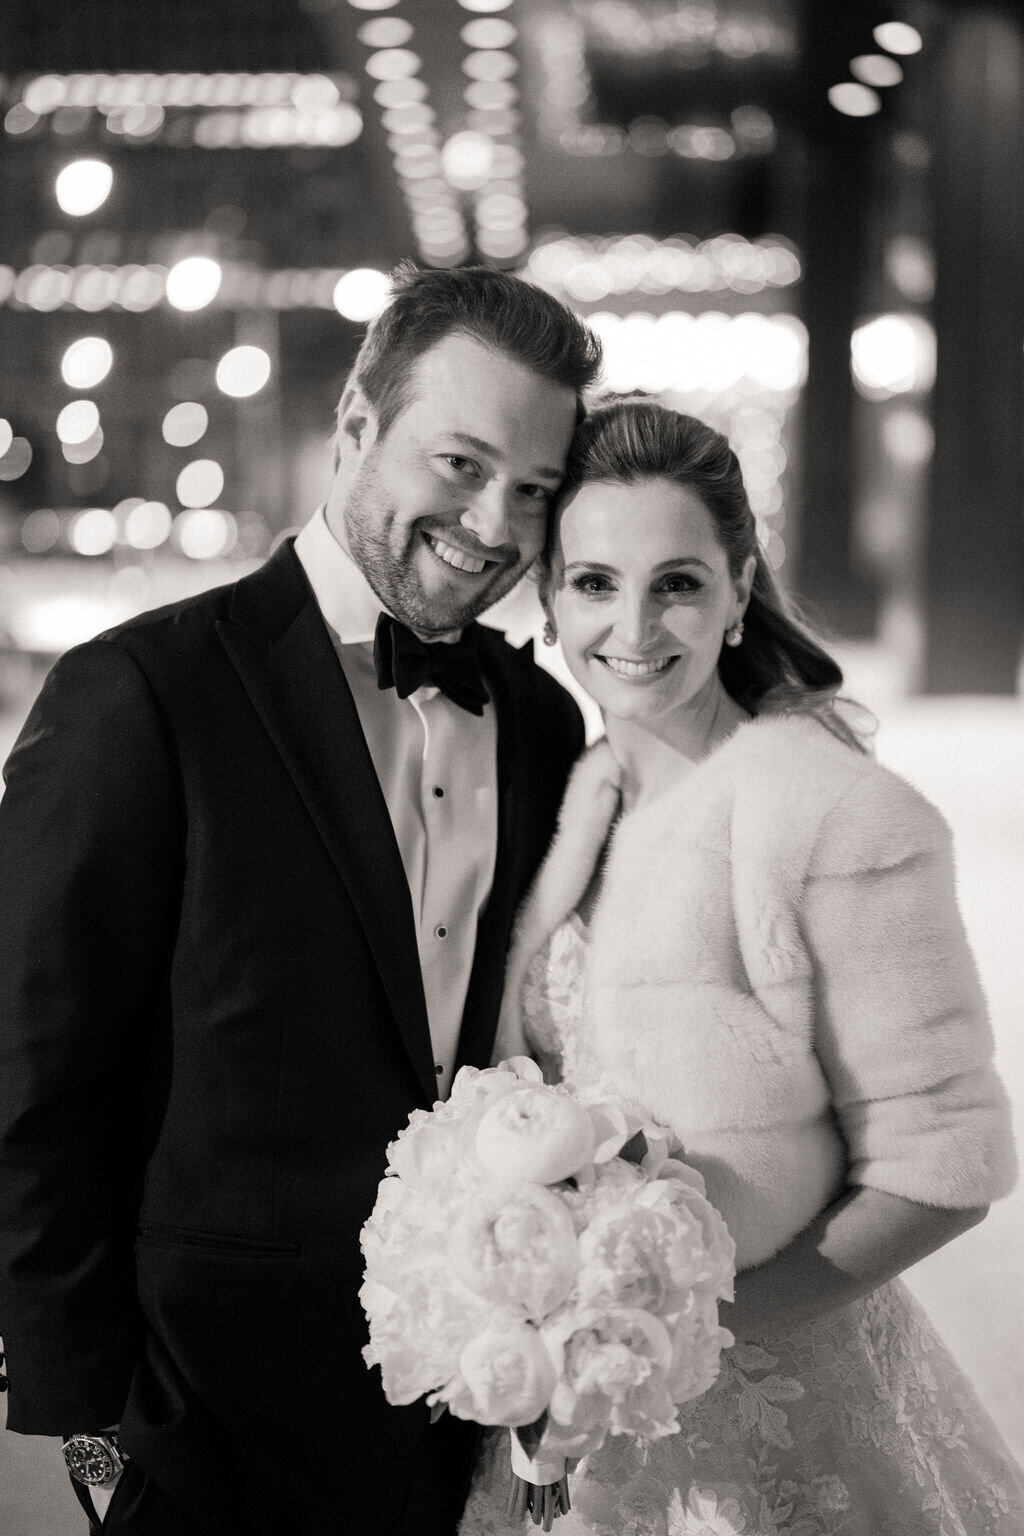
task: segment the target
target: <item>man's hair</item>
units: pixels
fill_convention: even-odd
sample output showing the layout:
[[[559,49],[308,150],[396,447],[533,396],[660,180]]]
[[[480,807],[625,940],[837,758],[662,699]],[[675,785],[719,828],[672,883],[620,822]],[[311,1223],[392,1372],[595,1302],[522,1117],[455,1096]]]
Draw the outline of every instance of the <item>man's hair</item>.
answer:
[[[520,364],[543,379],[575,390],[579,420],[583,417],[582,392],[594,382],[602,365],[600,341],[573,312],[546,292],[506,272],[484,267],[418,270],[411,262],[403,262],[391,273],[392,302],[369,326],[348,380],[359,385],[377,413],[379,436],[384,436],[410,399],[410,379],[417,359],[451,334],[467,335]]]

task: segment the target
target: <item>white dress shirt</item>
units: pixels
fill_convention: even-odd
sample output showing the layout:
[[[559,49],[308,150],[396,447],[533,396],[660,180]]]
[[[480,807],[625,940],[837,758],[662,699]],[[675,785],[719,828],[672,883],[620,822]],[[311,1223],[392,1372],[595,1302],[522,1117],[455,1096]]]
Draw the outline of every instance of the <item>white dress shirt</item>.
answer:
[[[309,580],[349,686],[395,832],[412,900],[439,1097],[448,1097],[476,943],[477,923],[491,890],[497,838],[496,719],[491,703],[478,718],[454,703],[433,686],[421,687],[403,701],[394,689],[378,689],[373,657],[374,632],[383,607],[358,567],[329,531],[322,506],[297,536],[295,550]]]

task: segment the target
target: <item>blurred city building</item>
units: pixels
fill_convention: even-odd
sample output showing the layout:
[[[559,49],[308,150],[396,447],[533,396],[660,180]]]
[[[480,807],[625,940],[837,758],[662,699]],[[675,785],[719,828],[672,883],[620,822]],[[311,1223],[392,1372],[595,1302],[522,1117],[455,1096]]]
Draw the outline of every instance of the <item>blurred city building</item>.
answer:
[[[934,0],[240,0],[183,4],[178,0],[6,0],[0,22],[0,530],[5,566],[0,598],[8,690],[17,686],[26,655],[48,656],[123,615],[227,575],[307,515],[326,489],[331,415],[362,326],[384,302],[383,273],[404,256],[433,265],[483,261],[517,270],[573,303],[605,338],[610,389],[655,391],[724,428],[741,455],[769,558],[835,635],[884,640],[909,691],[1014,693],[1018,685],[1022,623],[1024,40],[1016,5]]]

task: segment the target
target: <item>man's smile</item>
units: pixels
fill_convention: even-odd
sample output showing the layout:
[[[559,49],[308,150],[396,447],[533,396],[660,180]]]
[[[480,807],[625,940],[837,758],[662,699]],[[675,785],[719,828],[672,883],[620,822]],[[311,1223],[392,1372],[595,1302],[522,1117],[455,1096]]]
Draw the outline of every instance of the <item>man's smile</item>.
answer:
[[[482,573],[487,567],[500,563],[495,560],[475,556],[432,533],[424,531],[424,538],[429,547],[437,557],[454,569],[474,575]]]

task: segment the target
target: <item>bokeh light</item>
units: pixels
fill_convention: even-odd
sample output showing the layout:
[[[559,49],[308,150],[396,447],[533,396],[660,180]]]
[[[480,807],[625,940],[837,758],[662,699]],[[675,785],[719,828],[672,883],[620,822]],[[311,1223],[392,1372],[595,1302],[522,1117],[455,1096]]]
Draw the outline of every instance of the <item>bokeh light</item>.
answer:
[[[418,74],[422,61],[416,53],[408,49],[390,48],[373,53],[366,59],[365,66],[367,74],[380,81],[402,79]]]
[[[78,442],[62,442],[62,454],[66,462],[72,465],[83,465],[91,462],[97,458],[103,446],[104,440],[104,434],[101,427],[97,426],[93,432],[85,440]]]
[[[445,143],[441,152],[441,163],[446,178],[451,185],[460,190],[471,190],[481,187],[491,175],[495,156],[494,140],[489,135],[471,130],[455,133]]]
[[[29,554],[43,554],[54,548],[58,543],[61,532],[61,519],[53,509],[41,508],[32,512],[24,519],[21,529],[21,542]]]
[[[931,422],[923,413],[908,407],[899,407],[886,411],[882,423],[882,439],[886,449],[894,461],[909,467],[917,467],[926,463],[934,453],[935,435]]]
[[[176,493],[179,501],[185,508],[206,508],[219,498],[224,487],[224,474],[221,465],[213,459],[198,459],[185,466],[178,475],[176,483]]]
[[[223,275],[221,265],[211,258],[200,256],[186,257],[175,264],[168,273],[166,281],[166,294],[169,304],[182,311],[191,312],[203,308],[212,302],[220,288]]]
[[[460,33],[462,41],[469,47],[475,49],[504,49],[510,47],[517,39],[517,28],[510,22],[501,18],[482,17],[464,24]]]
[[[876,92],[868,86],[851,82],[844,82],[830,87],[828,91],[828,99],[833,108],[844,115],[855,117],[867,117],[881,110],[881,101]]]
[[[888,314],[879,316],[857,328],[851,339],[851,362],[855,383],[862,394],[871,399],[886,399],[893,395],[928,390],[934,382],[936,351],[935,333],[931,325],[919,315]]]
[[[164,543],[170,535],[172,524],[172,515],[167,505],[160,501],[150,500],[140,502],[129,511],[125,519],[124,532],[126,543],[138,550],[152,550]]]
[[[379,17],[363,23],[359,28],[357,34],[359,41],[369,48],[376,49],[400,48],[411,40],[414,30],[412,24],[400,17]]]
[[[89,439],[99,426],[99,412],[95,403],[89,400],[79,399],[68,403],[60,412],[56,421],[56,430],[59,440],[65,444],[75,444],[82,443]]]
[[[68,537],[72,548],[79,554],[90,557],[96,557],[108,553],[113,547],[117,537],[117,521],[110,510],[100,507],[93,507],[81,511],[72,521]]]
[[[171,408],[166,414],[162,423],[162,436],[167,443],[176,447],[187,447],[192,445],[203,437],[208,427],[208,413],[202,404],[192,401],[185,401]]]
[[[65,100],[65,84],[61,77],[54,75],[42,75],[28,82],[23,93],[23,102],[28,109],[37,114],[46,114],[56,110]]]
[[[255,394],[263,388],[269,380],[271,371],[271,359],[265,350],[256,346],[244,345],[229,350],[220,360],[216,369],[216,384],[224,394],[237,398],[244,398]]]
[[[903,71],[895,59],[882,55],[870,54],[854,57],[850,62],[850,70],[856,79],[869,86],[880,88],[893,87],[903,80]]]
[[[291,90],[291,98],[294,105],[304,112],[333,107],[339,103],[340,95],[337,84],[327,76],[322,74],[306,75],[296,81]]]
[[[8,133],[15,134],[29,133],[39,122],[40,116],[24,103],[20,102],[11,107],[4,118],[4,127]]]
[[[0,459],[6,454],[13,440],[14,433],[9,421],[4,418],[0,418]]]
[[[89,389],[98,385],[109,374],[113,361],[113,353],[109,344],[103,337],[80,337],[67,348],[61,362],[61,373],[65,383],[72,389]]]
[[[11,482],[21,477],[30,467],[33,456],[33,450],[28,440],[21,436],[13,436],[7,449],[0,459],[0,482]]]
[[[216,558],[229,553],[237,538],[237,523],[232,515],[219,509],[205,507],[184,512],[173,521],[172,538],[177,548],[190,559],[199,560]]]
[[[384,310],[391,294],[387,274],[372,268],[356,268],[343,275],[338,281],[333,292],[333,301],[336,308],[343,317],[354,322],[365,322],[374,318]]]
[[[109,195],[113,181],[112,169],[105,161],[94,159],[81,159],[72,162],[63,168],[56,178],[55,189],[58,204],[65,213],[78,217],[87,215],[97,210],[106,200]]]
[[[920,51],[923,45],[921,34],[911,25],[897,20],[879,25],[874,28],[873,35],[877,44],[891,53],[902,55],[912,55]]]

